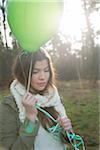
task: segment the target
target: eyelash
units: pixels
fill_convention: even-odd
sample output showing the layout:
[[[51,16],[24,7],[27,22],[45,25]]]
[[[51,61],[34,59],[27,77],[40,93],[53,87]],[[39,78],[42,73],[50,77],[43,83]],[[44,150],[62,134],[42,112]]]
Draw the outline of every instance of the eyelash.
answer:
[[[33,71],[33,74],[36,74],[40,71]],[[45,70],[43,71],[45,72],[49,72],[49,69]]]
[[[49,72],[49,69],[48,69],[43,72]]]
[[[33,74],[37,74],[39,72],[33,72]]]

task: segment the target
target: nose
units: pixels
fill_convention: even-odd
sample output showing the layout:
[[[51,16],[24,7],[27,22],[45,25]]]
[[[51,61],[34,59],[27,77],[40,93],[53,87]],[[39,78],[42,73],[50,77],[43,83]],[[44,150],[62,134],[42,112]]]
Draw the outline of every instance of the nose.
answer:
[[[40,79],[43,79],[41,80],[45,79],[45,73],[46,72],[42,71],[40,73]]]

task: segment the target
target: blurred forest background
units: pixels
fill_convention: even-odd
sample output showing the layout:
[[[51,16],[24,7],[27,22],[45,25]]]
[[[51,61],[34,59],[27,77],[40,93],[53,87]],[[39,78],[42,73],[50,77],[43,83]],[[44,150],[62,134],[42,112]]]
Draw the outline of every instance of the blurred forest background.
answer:
[[[70,38],[70,36],[64,35],[60,32],[55,35],[54,36],[47,44],[46,42],[47,49],[50,53],[57,69],[57,73],[58,73],[60,79],[65,80],[79,79],[80,78],[94,81],[94,84],[100,78],[99,75],[99,68],[100,48],[100,28],[96,30],[94,24],[89,20],[92,13],[93,14],[94,12],[94,19],[96,18],[95,13],[98,13],[100,16],[100,2],[95,0],[83,0],[83,6],[86,24],[86,28],[82,31],[82,35],[80,40],[78,41],[74,39],[74,46]],[[2,14],[3,10],[1,8],[0,25],[0,26],[3,25],[3,27],[0,27],[0,29],[4,30],[2,35],[0,31],[0,87],[6,85],[8,81],[8,79],[11,80],[11,68],[12,62],[19,50],[18,44],[14,38],[12,39],[12,43],[13,47],[8,47],[9,43],[9,40],[8,38],[6,25],[5,18],[2,18]],[[9,32],[9,38],[12,34],[13,33]],[[100,23],[98,22],[99,23],[99,27],[100,27]]]
[[[100,17],[99,20],[99,28],[96,30],[94,25],[89,18],[94,14],[94,21],[95,19],[95,13],[100,15],[100,0],[81,0],[83,4],[82,7],[83,7],[86,24],[85,29],[81,33],[81,40],[75,40],[75,38],[73,43],[70,39],[70,35],[66,35],[60,32],[56,33],[51,40],[47,42],[44,46],[47,49],[51,56],[55,66],[57,74],[59,80],[58,85],[59,90],[63,98],[63,100],[66,110],[72,121],[75,131],[82,135],[86,143],[87,150],[99,150],[99,110],[100,88]],[[11,30],[9,33],[9,38],[12,38],[12,46],[10,47],[8,43],[6,21],[3,12],[4,10],[1,4],[0,29],[0,84],[0,99],[2,99],[2,96],[6,95],[9,93],[8,89],[9,85],[13,79],[12,74],[11,67],[12,69],[13,62],[17,54],[20,50],[18,43],[12,35]],[[3,29],[3,34],[1,33]]]

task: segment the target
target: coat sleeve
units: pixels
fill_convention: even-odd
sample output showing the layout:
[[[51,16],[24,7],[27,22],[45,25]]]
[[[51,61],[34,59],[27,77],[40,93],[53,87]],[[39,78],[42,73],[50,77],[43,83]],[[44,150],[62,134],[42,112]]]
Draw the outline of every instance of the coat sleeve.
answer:
[[[32,130],[31,132],[27,132],[26,128],[28,127],[28,122],[29,122],[28,120],[26,121],[21,125],[19,124],[18,115],[15,110],[14,110],[8,105],[4,104],[0,104],[0,146],[2,150],[31,150],[33,147],[34,139],[37,133],[39,125],[37,121],[33,123]]]

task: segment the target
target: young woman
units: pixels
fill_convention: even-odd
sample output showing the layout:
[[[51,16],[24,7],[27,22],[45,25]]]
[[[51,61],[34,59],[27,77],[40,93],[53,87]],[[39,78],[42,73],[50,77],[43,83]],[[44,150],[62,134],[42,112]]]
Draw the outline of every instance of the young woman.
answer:
[[[65,110],[59,96],[58,91],[55,85],[54,84],[54,70],[50,57],[46,51],[44,50],[38,50],[37,52],[33,53],[26,52],[22,52],[18,56],[16,60],[13,68],[14,80],[11,84],[10,88],[11,92],[11,95],[5,98],[2,102],[0,106],[0,145],[3,149],[12,150],[64,150],[65,144],[64,144],[61,132],[62,130],[72,130],[72,128],[70,120],[66,115]],[[60,132],[56,132],[57,128],[57,126],[61,128],[58,129]],[[51,115],[46,114],[45,116],[45,112],[47,112]],[[37,105],[40,109],[36,108]],[[54,120],[51,119],[53,118]],[[57,122],[54,121],[56,120]]]

